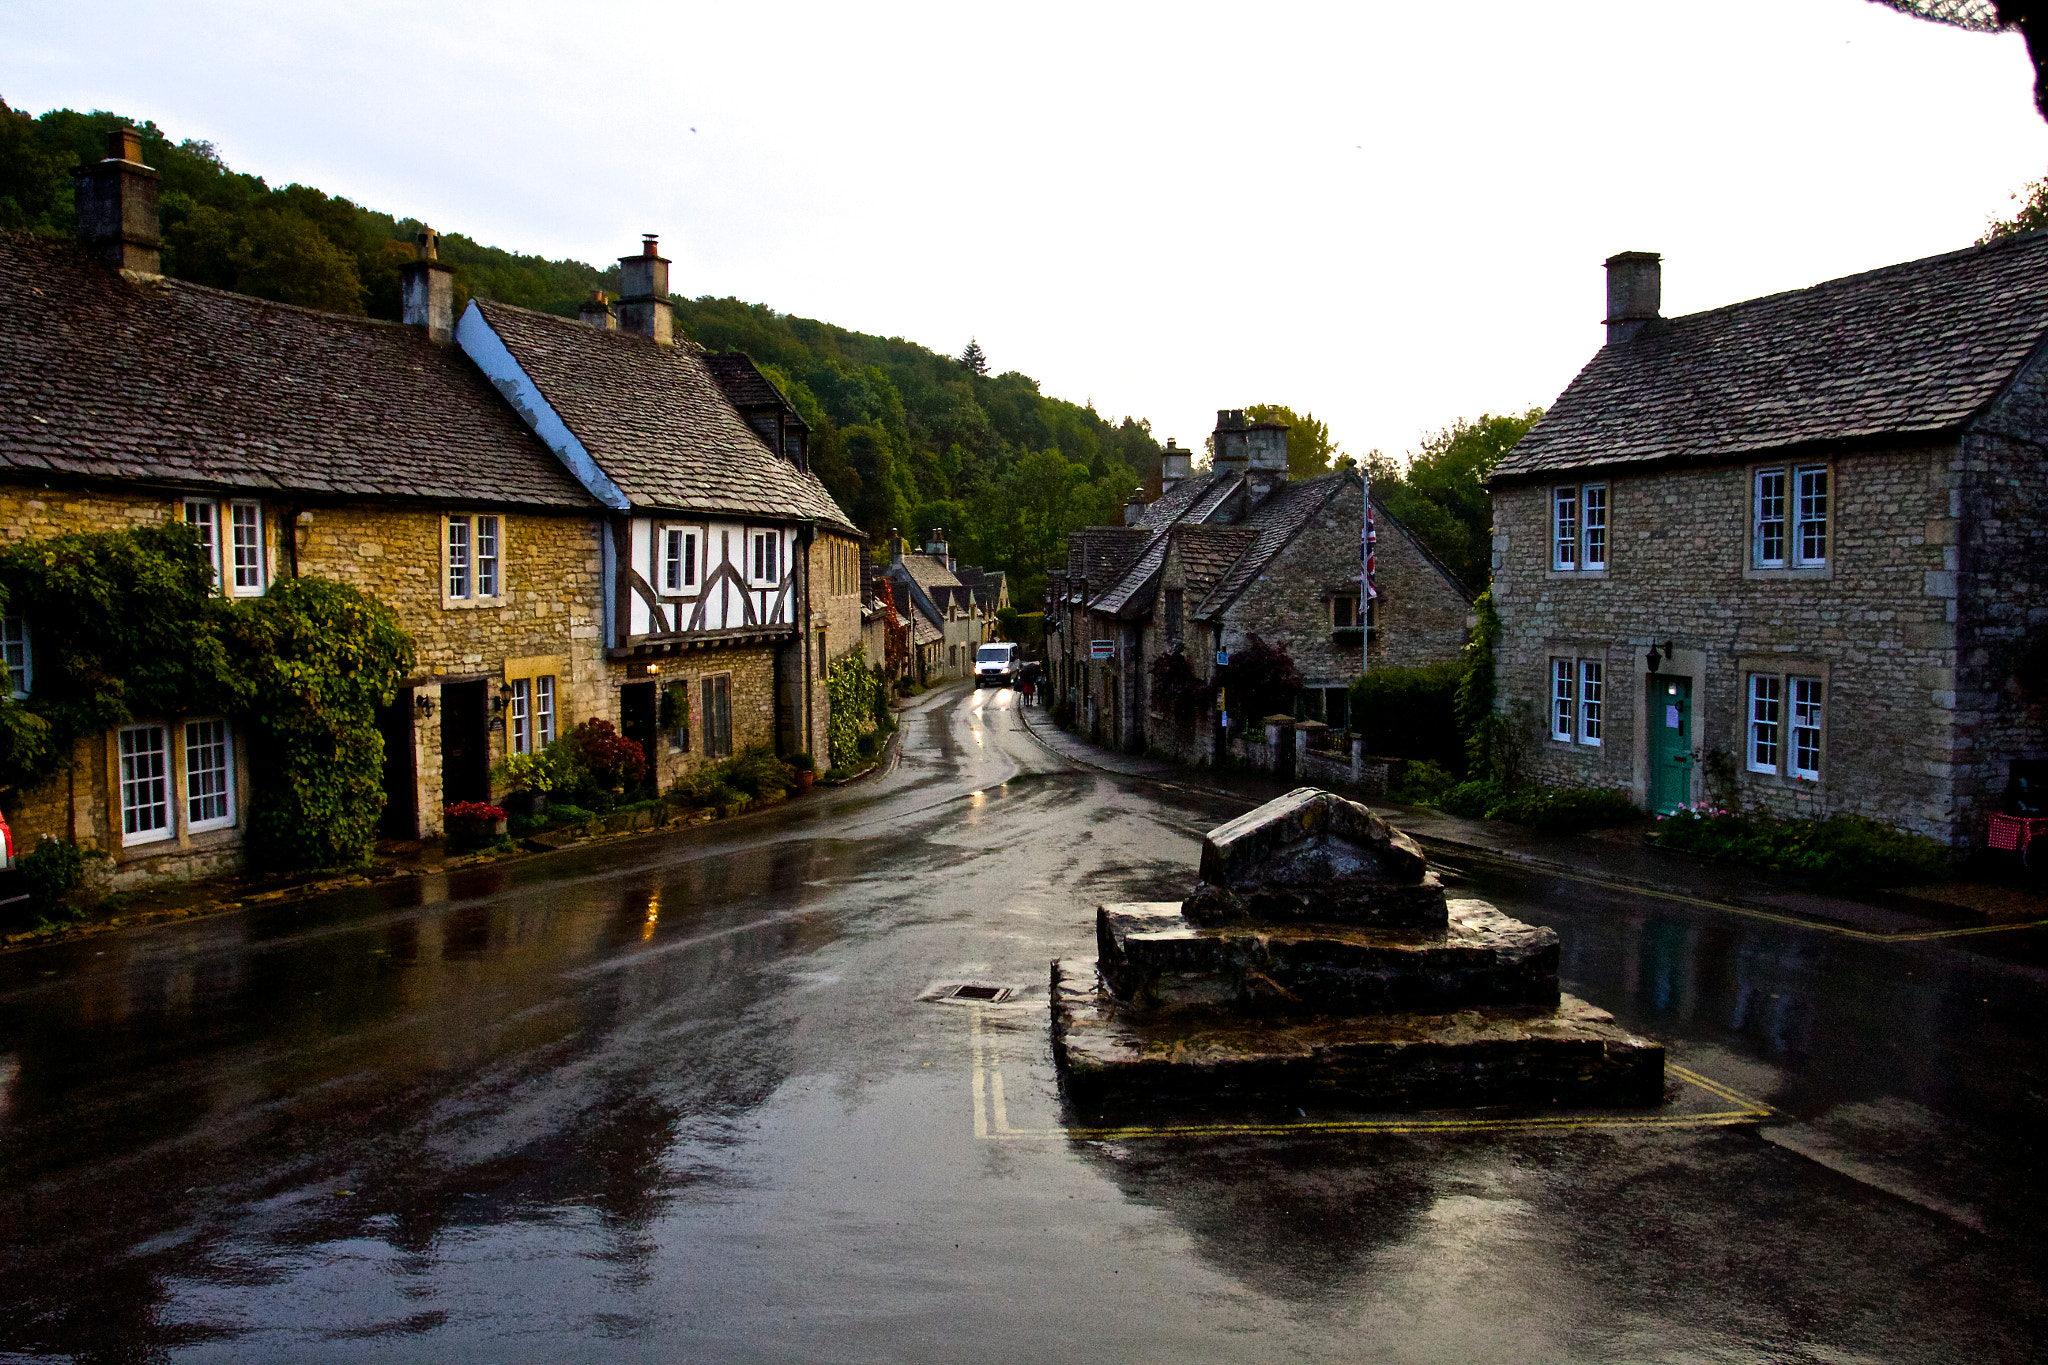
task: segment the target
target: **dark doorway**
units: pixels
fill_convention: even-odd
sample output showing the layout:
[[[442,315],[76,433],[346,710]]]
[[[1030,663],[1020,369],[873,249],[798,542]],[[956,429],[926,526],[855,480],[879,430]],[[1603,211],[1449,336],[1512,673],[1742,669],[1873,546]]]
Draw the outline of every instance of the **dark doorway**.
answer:
[[[441,696],[443,800],[450,804],[463,801],[489,801],[488,684],[484,679],[471,682],[443,685]]]
[[[379,836],[387,839],[408,840],[419,838],[413,718],[415,708],[414,691],[400,688],[392,705],[378,709],[376,723],[384,746],[383,769],[384,806],[379,823]]]
[[[625,684],[621,689],[621,717],[620,732],[627,740],[639,746],[647,761],[647,779],[658,787],[659,783],[656,766],[657,702],[657,683],[650,681]]]

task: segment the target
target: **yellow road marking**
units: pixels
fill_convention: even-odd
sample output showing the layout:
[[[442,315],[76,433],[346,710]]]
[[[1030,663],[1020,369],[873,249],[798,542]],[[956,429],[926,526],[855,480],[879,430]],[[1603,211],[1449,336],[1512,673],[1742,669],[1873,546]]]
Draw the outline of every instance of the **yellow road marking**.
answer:
[[[2014,931],[2048,926],[2048,919],[2012,923],[1927,931],[1879,932],[1826,923],[1814,919],[1765,911],[1597,878],[1460,848],[1448,856],[1481,862],[1531,875],[1545,876],[1629,894],[1710,909],[1774,923],[1800,927],[1868,942],[1919,942]]]
[[[1737,1107],[1693,1114],[1536,1115],[1511,1118],[1390,1118],[1106,1127],[1015,1128],[1009,1124],[999,1060],[993,1040],[984,1025],[982,1008],[970,1010],[970,1039],[974,1136],[982,1140],[1076,1139],[1091,1140],[1163,1136],[1236,1136],[1364,1133],[1401,1134],[1439,1132],[1463,1133],[1556,1132],[1659,1128],[1682,1129],[1753,1124],[1777,1113],[1772,1107],[1687,1068],[1667,1063],[1667,1074]]]

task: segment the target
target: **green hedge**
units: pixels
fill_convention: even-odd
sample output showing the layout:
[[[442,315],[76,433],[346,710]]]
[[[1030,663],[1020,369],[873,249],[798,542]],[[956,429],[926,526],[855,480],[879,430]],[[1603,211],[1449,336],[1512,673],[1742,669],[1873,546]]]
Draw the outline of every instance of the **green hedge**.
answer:
[[[1941,879],[1950,873],[1949,851],[1933,840],[1901,831],[1863,817],[1843,813],[1814,820],[1720,811],[1683,811],[1660,819],[1651,837],[1655,844],[1708,857],[1859,884],[1895,884]]]
[[[1466,745],[1459,726],[1458,691],[1469,670],[1466,662],[1456,661],[1411,668],[1385,668],[1370,670],[1351,685],[1349,699],[1352,727],[1364,735],[1367,752],[1371,755],[1426,760],[1456,775],[1466,770]]]

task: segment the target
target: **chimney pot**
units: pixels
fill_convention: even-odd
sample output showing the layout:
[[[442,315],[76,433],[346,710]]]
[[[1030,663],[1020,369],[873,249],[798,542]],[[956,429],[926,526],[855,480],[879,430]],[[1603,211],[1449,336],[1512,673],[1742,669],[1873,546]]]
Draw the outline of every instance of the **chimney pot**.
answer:
[[[588,299],[579,306],[579,320],[600,330],[616,330],[617,322],[608,294],[602,290],[592,290]]]
[[[659,258],[658,243],[658,234],[643,234],[643,246],[642,257],[647,258]]]
[[[89,254],[119,269],[152,275],[160,274],[159,172],[141,163],[141,136],[138,130],[124,126],[109,133],[109,158],[78,168],[76,190],[78,240]]]
[[[1607,276],[1607,305],[1605,321],[1608,344],[1630,341],[1651,327],[1660,318],[1661,296],[1661,257],[1656,252],[1629,251],[1616,254],[1605,261]]]
[[[424,328],[430,340],[437,344],[449,344],[453,333],[453,267],[438,260],[438,236],[430,226],[422,224],[415,236],[416,259],[401,266],[402,319],[405,324]]]

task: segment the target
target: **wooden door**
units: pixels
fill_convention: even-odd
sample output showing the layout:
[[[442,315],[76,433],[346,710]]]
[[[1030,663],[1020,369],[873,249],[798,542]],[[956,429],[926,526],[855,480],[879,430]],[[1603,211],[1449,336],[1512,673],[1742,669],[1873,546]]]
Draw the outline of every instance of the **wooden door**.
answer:
[[[1647,680],[1647,722],[1649,769],[1649,806],[1654,813],[1667,814],[1692,801],[1692,725],[1690,713],[1691,678],[1652,674]]]

